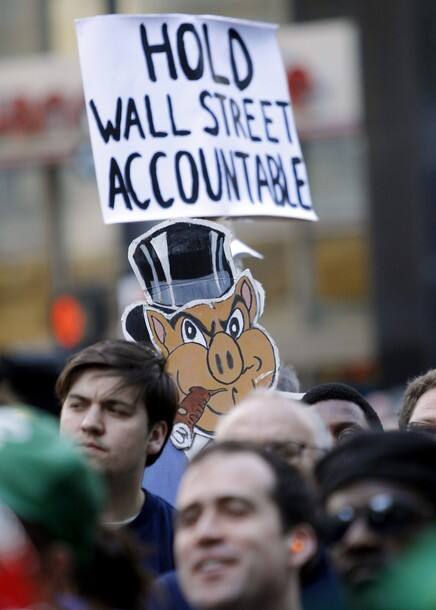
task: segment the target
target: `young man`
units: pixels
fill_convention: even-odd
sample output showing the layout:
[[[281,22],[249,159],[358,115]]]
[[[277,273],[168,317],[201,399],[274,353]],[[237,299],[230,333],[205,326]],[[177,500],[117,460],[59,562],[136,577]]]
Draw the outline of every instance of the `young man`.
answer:
[[[108,492],[108,501],[104,517],[104,524],[115,527],[128,526],[150,552],[147,556],[147,566],[157,574],[173,569],[172,549],[173,535],[172,523],[173,510],[169,503],[141,488],[144,467],[157,459],[168,438],[178,404],[177,390],[172,379],[165,370],[165,360],[147,345],[119,340],[108,340],[92,345],[73,356],[60,375],[55,389],[62,404],[60,423],[61,433],[70,436],[86,455],[91,463],[105,476]]]
[[[274,455],[241,443],[229,442],[210,446],[195,456],[189,465],[180,485],[177,503],[178,513],[176,521],[175,552],[181,586],[188,602],[197,610],[255,610],[300,610],[299,576],[302,569],[316,553],[317,543],[312,517],[314,510],[311,498],[302,479],[296,470]]]

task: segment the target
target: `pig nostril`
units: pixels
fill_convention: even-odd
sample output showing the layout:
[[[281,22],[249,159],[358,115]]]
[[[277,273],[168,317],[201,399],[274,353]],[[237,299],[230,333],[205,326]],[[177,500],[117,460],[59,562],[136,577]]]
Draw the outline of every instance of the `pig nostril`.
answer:
[[[220,374],[222,375],[223,373],[223,369],[221,359],[219,355],[217,354],[216,353],[215,357],[217,368]]]
[[[228,351],[226,352],[226,356],[227,364],[229,369],[233,369],[234,365],[234,361],[232,356],[230,352]]]

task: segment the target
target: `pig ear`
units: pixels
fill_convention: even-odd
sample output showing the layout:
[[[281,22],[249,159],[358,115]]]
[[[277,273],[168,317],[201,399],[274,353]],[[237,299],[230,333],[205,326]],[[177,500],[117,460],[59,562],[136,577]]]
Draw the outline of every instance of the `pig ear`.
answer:
[[[152,340],[155,345],[164,356],[167,357],[169,353],[169,347],[167,344],[170,332],[172,331],[171,325],[165,316],[160,311],[145,309],[144,311],[149,332]]]
[[[242,298],[246,306],[249,313],[250,322],[256,319],[258,311],[258,306],[255,286],[247,276],[242,276],[237,282],[235,290],[235,294],[239,294]]]

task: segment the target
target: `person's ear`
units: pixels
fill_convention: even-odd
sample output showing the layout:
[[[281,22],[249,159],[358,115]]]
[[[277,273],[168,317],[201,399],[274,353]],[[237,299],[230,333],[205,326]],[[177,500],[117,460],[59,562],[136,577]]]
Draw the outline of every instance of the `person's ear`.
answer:
[[[168,427],[166,421],[157,421],[152,427],[147,436],[146,441],[146,455],[154,455],[160,451],[166,439],[168,432]]]
[[[308,524],[299,524],[293,528],[289,536],[289,565],[295,568],[301,568],[311,560],[315,555],[318,549],[318,540],[313,527]]]

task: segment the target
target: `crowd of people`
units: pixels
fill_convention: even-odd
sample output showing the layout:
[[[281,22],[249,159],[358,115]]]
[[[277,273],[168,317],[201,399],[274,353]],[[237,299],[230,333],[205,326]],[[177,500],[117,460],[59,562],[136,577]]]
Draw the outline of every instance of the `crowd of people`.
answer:
[[[180,480],[175,507],[143,486],[144,470],[159,459],[170,434],[179,404],[176,383],[166,371],[166,360],[149,345],[109,339],[89,346],[72,356],[58,378],[55,390],[60,404],[60,420],[40,410],[11,402],[9,394],[3,397],[0,424],[0,608],[42,608],[58,610],[436,610],[436,526],[436,370],[429,371],[406,385],[397,430],[386,430],[372,405],[356,390],[341,383],[321,384],[298,396],[284,384],[275,390],[255,390],[220,419],[214,438],[190,460]]]

